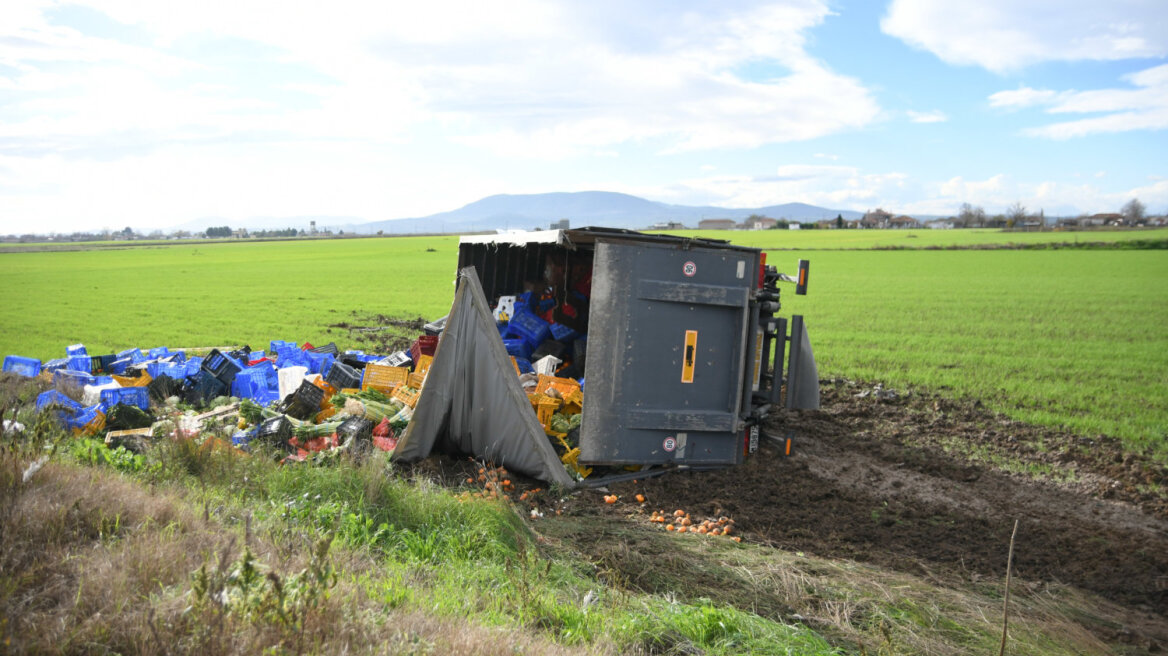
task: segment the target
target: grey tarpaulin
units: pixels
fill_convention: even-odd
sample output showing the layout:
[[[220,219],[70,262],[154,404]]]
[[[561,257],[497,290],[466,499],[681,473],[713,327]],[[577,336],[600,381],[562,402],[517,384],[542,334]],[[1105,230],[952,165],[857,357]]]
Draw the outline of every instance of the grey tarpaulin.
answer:
[[[569,486],[575,484],[550,444],[519,382],[512,363],[504,348],[475,269],[468,266],[460,271],[458,287],[442,338],[411,421],[392,454],[394,459],[413,461],[427,457],[436,446],[478,456],[514,471],[545,481]]]

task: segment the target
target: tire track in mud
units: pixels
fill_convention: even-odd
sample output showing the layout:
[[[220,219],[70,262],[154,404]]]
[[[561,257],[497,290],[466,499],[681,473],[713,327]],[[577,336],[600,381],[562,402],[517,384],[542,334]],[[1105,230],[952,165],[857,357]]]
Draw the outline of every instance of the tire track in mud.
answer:
[[[1148,479],[1165,484],[1162,466],[1099,449],[1117,442],[1096,439],[1088,452],[1074,447],[1082,438],[1047,429],[1018,424],[968,404],[954,404],[927,397],[865,395],[858,399],[855,384],[825,385],[822,410],[780,416],[767,427],[775,436],[795,432],[794,452],[787,458],[770,443],[740,467],[708,472],[677,471],[638,482],[611,486],[619,494],[645,493],[656,504],[709,515],[732,515],[748,539],[827,557],[853,559],[897,570],[970,582],[1002,579],[1013,520],[1021,520],[1015,548],[1015,575],[1025,581],[1069,584],[1097,594],[1131,609],[1146,635],[1168,645],[1168,519],[1163,500],[1132,492],[1128,500],[1109,499],[1108,491],[1133,490]],[[945,451],[938,445],[965,442],[992,446],[1020,461],[1053,462],[1068,482],[1045,481],[1002,471]],[[1002,435],[1001,445],[985,437],[989,432]],[[1038,440],[1043,448],[1029,448]]]

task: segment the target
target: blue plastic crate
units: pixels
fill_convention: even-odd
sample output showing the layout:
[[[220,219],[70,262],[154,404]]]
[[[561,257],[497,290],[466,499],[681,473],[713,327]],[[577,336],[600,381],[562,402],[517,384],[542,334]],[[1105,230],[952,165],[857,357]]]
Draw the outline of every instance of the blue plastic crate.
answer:
[[[111,408],[119,404],[131,405],[136,406],[143,410],[149,410],[149,395],[147,387],[124,387],[120,388],[102,390],[100,394],[101,404],[104,408]]]
[[[304,352],[297,350],[284,350],[278,354],[277,365],[280,368],[285,368],[293,366],[302,366],[308,368],[310,367],[310,363]]]
[[[195,356],[183,363],[185,370],[185,377],[190,377],[199,374],[201,370],[202,358],[198,356]]]
[[[69,358],[68,369],[75,371],[87,373],[92,372],[92,361],[89,355],[71,355]]]
[[[504,339],[503,344],[508,354],[517,358],[529,359],[532,351],[531,347],[521,338],[514,338],[512,339]]]
[[[276,352],[283,348],[297,349],[299,345],[295,342],[291,342],[282,340],[270,340],[269,351]]]
[[[126,357],[115,360],[110,366],[110,371],[115,374],[124,375],[127,370],[134,363],[131,357]]]
[[[516,357],[516,363],[518,367],[521,374],[534,373],[534,368],[532,364],[528,359],[524,358],[520,358]]]
[[[155,347],[150,349],[147,356],[148,359],[153,359],[165,357],[171,354],[167,346],[161,346],[159,347]]]
[[[66,348],[66,356],[88,355],[86,347],[82,344],[74,344],[76,345],[71,345]]]
[[[153,362],[146,365],[147,371],[152,378],[157,378],[162,376],[166,376],[172,379],[180,381],[189,375],[186,364],[165,362]]]
[[[110,372],[112,364],[117,358],[116,355],[110,354],[109,355],[91,356],[91,372]]]
[[[58,370],[66,369],[68,364],[68,358],[59,358],[46,361],[42,367],[42,371],[54,372]]]
[[[322,376],[326,375],[336,358],[330,353],[316,353],[309,351],[302,351],[307,360],[306,366],[308,367],[310,373],[314,373],[321,374]]]
[[[73,414],[82,409],[82,405],[69,397],[54,389],[50,389],[38,395],[36,399],[36,410],[40,412],[51,406],[58,406],[67,410],[69,414]]]
[[[249,444],[255,437],[258,429],[256,426],[248,430],[240,430],[233,434],[231,439],[233,446],[243,449],[246,449]]]
[[[241,398],[247,398],[256,399],[260,396],[264,396],[266,392],[270,392],[273,399],[278,395],[278,374],[274,366],[269,362],[264,362],[257,365],[244,369],[237,374],[232,384],[232,394]]]
[[[101,404],[97,404],[83,408],[76,412],[67,422],[67,427],[73,429],[82,428],[96,418],[98,413],[101,412]]]
[[[3,371],[29,377],[34,377],[40,374],[42,364],[40,359],[24,357],[15,355],[9,355],[5,357],[3,364]]]
[[[509,322],[506,337],[515,337],[522,338],[534,350],[544,341],[550,337],[551,331],[547,322],[527,311],[521,311],[517,310]]]
[[[54,371],[54,386],[59,388],[65,385],[79,386],[90,385],[94,383],[94,377],[85,372],[80,372],[69,369],[58,369]]]
[[[124,350],[117,353],[117,359],[132,358],[136,355],[138,356],[142,356],[140,349],[135,347],[128,349]]]
[[[566,344],[570,343],[579,337],[579,333],[575,330],[565,325],[557,323],[551,323],[550,328],[553,339]]]

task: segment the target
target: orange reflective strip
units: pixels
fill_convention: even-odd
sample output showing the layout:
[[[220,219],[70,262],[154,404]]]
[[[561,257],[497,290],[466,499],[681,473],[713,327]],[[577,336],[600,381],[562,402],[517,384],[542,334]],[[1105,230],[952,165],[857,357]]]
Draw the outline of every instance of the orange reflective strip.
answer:
[[[692,383],[694,378],[694,372],[697,354],[696,347],[698,331],[694,330],[686,330],[683,355],[683,366],[681,378],[681,383]]]

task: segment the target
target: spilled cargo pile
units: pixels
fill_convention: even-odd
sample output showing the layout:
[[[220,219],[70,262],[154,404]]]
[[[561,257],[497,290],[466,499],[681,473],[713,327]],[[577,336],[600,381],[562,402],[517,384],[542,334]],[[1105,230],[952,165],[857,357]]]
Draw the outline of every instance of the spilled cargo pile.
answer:
[[[37,397],[36,408],[76,435],[104,437],[107,445],[140,452],[155,438],[170,437],[225,441],[245,452],[262,443],[289,462],[329,457],[333,451],[346,450],[360,456],[374,449],[391,453],[411,421],[433,363],[444,320],[427,325],[427,334],[417,336],[410,349],[384,355],[339,350],[333,342],[323,347],[272,340],[267,351],[226,347],[202,349],[132,348],[116,354],[91,356],[82,344],[67,347],[65,357],[46,362],[10,354],[2,365],[5,372],[40,378],[54,386]],[[512,355],[511,364],[526,392],[533,412],[576,478],[588,474],[571,465],[579,451],[574,444],[583,404],[582,380],[553,375],[581,358],[563,357],[567,343],[550,340],[552,325],[514,304],[527,302],[527,297],[510,300],[496,327]]]

